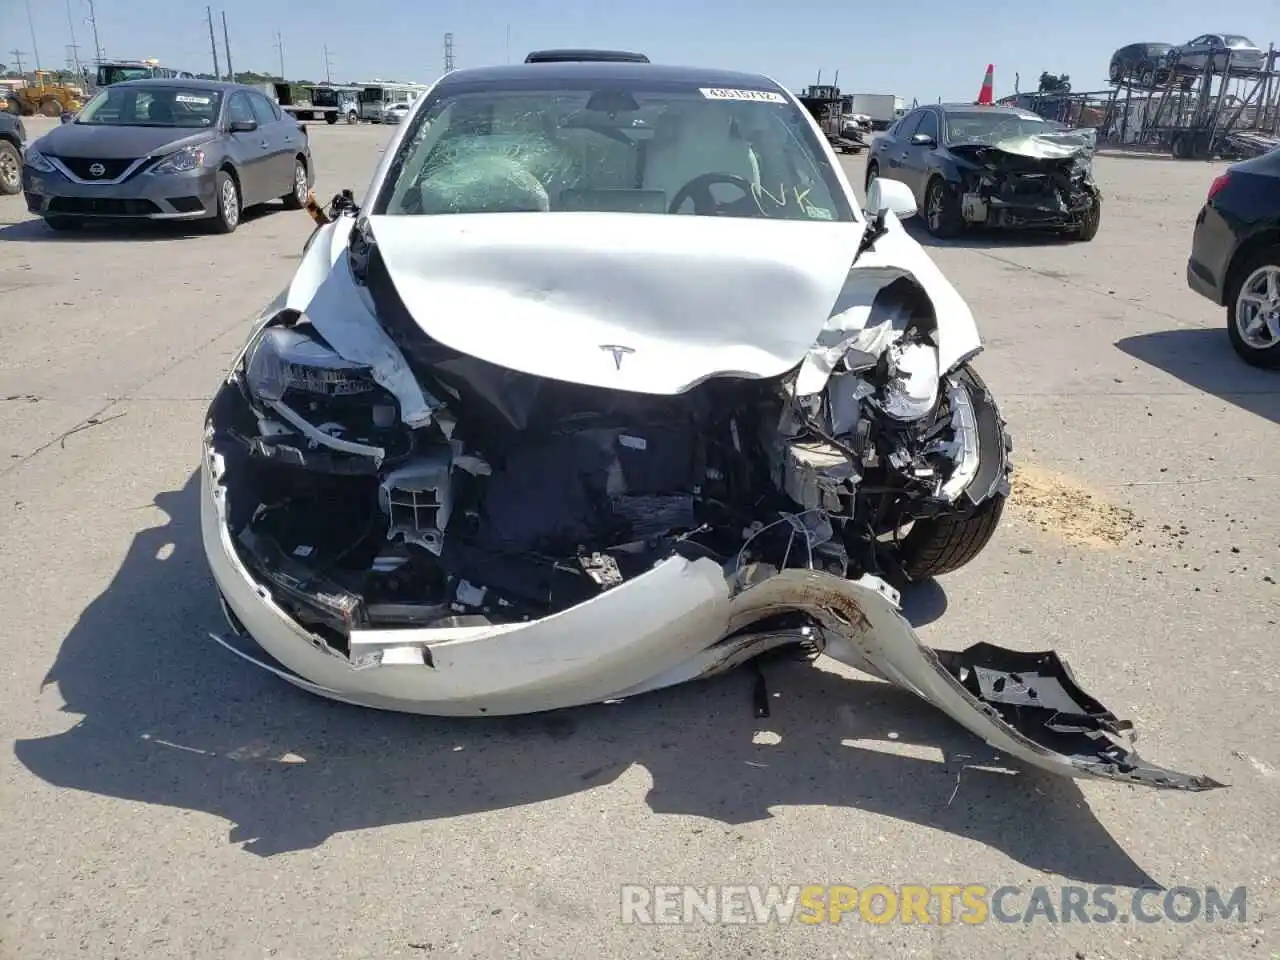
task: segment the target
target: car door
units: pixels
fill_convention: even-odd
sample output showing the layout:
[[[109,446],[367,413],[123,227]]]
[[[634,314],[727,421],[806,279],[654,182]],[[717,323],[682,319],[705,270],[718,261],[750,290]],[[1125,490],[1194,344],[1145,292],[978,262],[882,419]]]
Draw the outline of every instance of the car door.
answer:
[[[939,145],[941,137],[941,130],[937,109],[926,108],[921,111],[921,117],[918,124],[903,145],[902,175],[901,179],[911,188],[922,208],[924,203],[923,194],[930,168],[930,158]]]
[[[296,122],[289,118],[287,124],[283,113],[262,94],[254,92],[247,94],[256,120],[267,144],[267,158],[264,164],[266,187],[271,197],[282,197],[293,190],[295,158],[297,142],[301,135]]]
[[[906,146],[910,137],[920,122],[923,111],[917,110],[906,115],[881,138],[880,153],[881,159],[879,175],[906,183],[906,175],[902,164],[907,156]]]
[[[255,126],[252,130],[229,132],[228,137],[230,153],[239,173],[243,207],[261,203],[269,199],[270,181],[268,169],[269,154],[266,133],[257,123],[249,97],[245,91],[236,91],[231,94],[226,107],[226,120],[229,130],[231,123],[248,122]]]
[[[1201,35],[1188,43],[1183,49],[1183,53],[1180,59],[1181,66],[1197,71],[1203,71],[1211,53],[1213,39],[1211,35]]]

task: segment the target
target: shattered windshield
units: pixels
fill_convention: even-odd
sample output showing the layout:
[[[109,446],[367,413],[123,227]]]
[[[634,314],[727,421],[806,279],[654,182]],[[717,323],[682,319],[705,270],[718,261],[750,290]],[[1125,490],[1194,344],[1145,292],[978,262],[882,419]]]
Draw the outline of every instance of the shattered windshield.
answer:
[[[994,142],[1007,139],[1062,131],[1066,129],[1064,125],[1046,120],[1033,114],[1019,114],[1000,112],[975,111],[946,113],[947,141],[953,143]]]
[[[215,90],[149,85],[144,87],[110,87],[102,91],[85,106],[74,122],[78,125],[140,126],[151,127],[200,128],[212,126],[217,118],[222,93]]]
[[[852,221],[856,217],[802,110],[776,92],[703,89],[683,83],[615,83],[606,89],[494,87],[439,91],[419,113],[390,169],[374,211],[396,215],[527,211],[532,212],[581,211],[692,214],[800,220]]]

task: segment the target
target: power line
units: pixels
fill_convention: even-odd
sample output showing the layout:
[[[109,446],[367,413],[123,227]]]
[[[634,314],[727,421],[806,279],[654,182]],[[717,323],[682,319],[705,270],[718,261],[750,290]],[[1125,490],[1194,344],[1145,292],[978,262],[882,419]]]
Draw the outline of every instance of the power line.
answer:
[[[280,74],[281,82],[285,82],[285,75],[283,49],[283,41],[281,33],[278,31],[274,33],[275,41],[273,45],[278,51],[279,56]]]
[[[76,40],[74,26],[74,20],[71,7],[71,0],[66,0],[66,10],[71,41],[69,46],[72,58],[72,62],[71,66],[80,81],[84,80],[83,79],[80,60],[78,54],[79,46]]]
[[[212,17],[211,7],[207,6],[206,10],[213,61],[213,73],[215,78],[221,77],[220,64],[217,50]]]
[[[221,14],[224,37],[224,49],[226,57],[228,70],[228,81],[235,83],[235,76],[232,64],[226,15],[224,9]]]
[[[33,47],[33,51],[35,62],[35,67],[37,71],[41,71],[41,64],[36,37],[31,9],[30,0],[26,0],[26,10]]]
[[[94,39],[95,57],[99,62],[104,58],[104,54],[103,49],[100,43],[94,6],[94,0],[87,0],[89,11],[88,21],[91,25]]]

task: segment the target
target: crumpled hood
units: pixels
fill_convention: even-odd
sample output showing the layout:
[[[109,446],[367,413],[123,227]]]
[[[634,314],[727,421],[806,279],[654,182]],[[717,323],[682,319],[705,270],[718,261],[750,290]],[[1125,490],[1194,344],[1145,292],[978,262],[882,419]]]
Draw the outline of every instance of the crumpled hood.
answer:
[[[979,155],[989,149],[1021,157],[1043,160],[1056,160],[1090,156],[1096,151],[1096,131],[1089,129],[1074,129],[1046,133],[1002,138],[978,139],[950,145],[949,150],[962,156]]]
[[[864,228],[862,223],[762,220],[671,215],[560,212],[556,213],[494,213],[441,216],[370,216],[369,226],[398,295],[426,335],[451,348],[504,367],[535,375],[605,388],[657,394],[677,394],[710,377],[730,375],[758,378],[778,376],[801,363],[827,322],[845,284]]]

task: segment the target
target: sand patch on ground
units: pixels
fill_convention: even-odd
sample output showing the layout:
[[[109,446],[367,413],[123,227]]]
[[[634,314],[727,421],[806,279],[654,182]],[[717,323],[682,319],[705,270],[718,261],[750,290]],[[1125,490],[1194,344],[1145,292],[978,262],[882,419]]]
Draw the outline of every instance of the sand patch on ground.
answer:
[[[1012,476],[1010,497],[1007,506],[1008,512],[1016,519],[1059,537],[1072,545],[1101,549],[1113,548],[1121,545],[1132,535],[1143,529],[1143,524],[1130,510],[1110,503],[1072,478],[1032,466],[1018,466]]]

